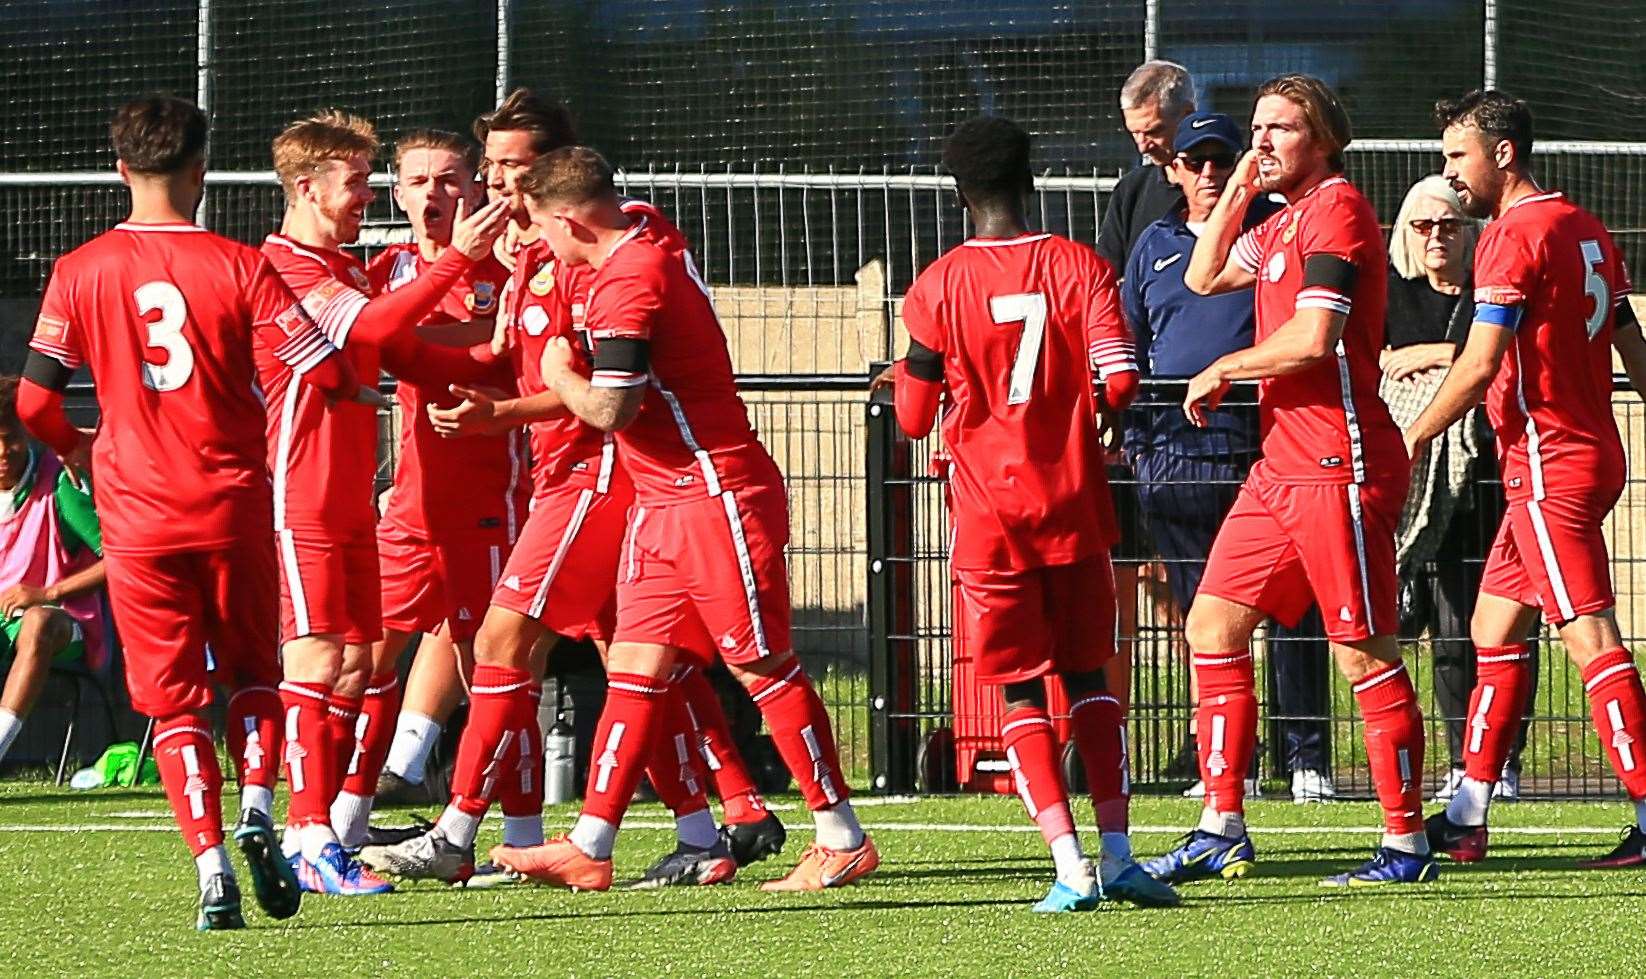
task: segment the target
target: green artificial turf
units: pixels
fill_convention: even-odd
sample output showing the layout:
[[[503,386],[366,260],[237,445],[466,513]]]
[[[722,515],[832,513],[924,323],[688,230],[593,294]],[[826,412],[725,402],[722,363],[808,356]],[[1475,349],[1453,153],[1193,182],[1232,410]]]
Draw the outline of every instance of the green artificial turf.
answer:
[[[0,975],[237,976],[414,975],[973,976],[1080,975],[1626,975],[1640,972],[1639,913],[1646,895],[1646,871],[1580,872],[1574,861],[1609,849],[1629,810],[1621,803],[1526,803],[1498,808],[1491,858],[1473,867],[1447,867],[1434,885],[1347,892],[1322,890],[1317,879],[1369,857],[1378,814],[1369,802],[1306,807],[1257,801],[1248,813],[1260,857],[1257,875],[1235,884],[1207,883],[1184,888],[1185,905],[1169,911],[1107,906],[1089,915],[1039,916],[1027,910],[1049,884],[1051,865],[1015,798],[863,799],[860,813],[882,849],[882,870],[859,885],[821,894],[764,895],[753,885],[786,869],[810,837],[803,809],[783,809],[792,836],[785,855],[750,868],[730,886],[657,892],[564,893],[525,885],[471,891],[422,882],[380,898],[307,898],[300,916],[278,925],[260,915],[247,894],[247,931],[209,934],[194,932],[195,875],[157,789],[69,792],[36,782],[0,783]],[[619,841],[618,879],[632,878],[673,842],[661,808],[637,805]],[[1140,857],[1161,852],[1197,812],[1185,799],[1136,799],[1134,840]],[[571,810],[561,806],[548,814],[551,832],[570,824]],[[496,822],[482,830],[481,848],[497,841]]]

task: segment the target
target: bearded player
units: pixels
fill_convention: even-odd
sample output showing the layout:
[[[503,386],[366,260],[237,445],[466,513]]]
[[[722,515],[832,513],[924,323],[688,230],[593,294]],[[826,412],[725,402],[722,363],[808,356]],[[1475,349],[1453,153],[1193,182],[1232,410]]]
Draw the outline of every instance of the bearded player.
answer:
[[[355,728],[370,671],[370,644],[380,638],[381,614],[373,493],[378,419],[373,405],[346,404],[325,412],[315,397],[292,383],[289,371],[265,357],[259,366],[268,406],[269,451],[281,572],[281,624],[287,775],[291,790],[286,848],[306,889],[335,894],[381,894],[392,887],[345,852],[331,825],[329,813],[356,745]],[[383,365],[398,375],[430,385],[485,376],[487,367],[463,351],[426,344],[413,335],[414,327],[434,310],[475,262],[483,260],[507,220],[507,207],[495,203],[459,220],[450,249],[407,286],[375,297],[363,264],[339,249],[357,239],[366,205],[375,197],[367,181],[378,143],[369,122],[333,110],[292,123],[273,142],[273,158],[288,202],[281,233],[267,237],[262,250],[332,343],[345,351],[358,375],[374,379]]]
[[[372,645],[371,673],[356,730],[358,742],[331,810],[333,827],[344,847],[397,842],[415,832],[370,829],[367,822],[396,730],[436,734],[462,697],[475,632],[526,514],[526,449],[517,432],[456,441],[440,438],[429,423],[428,406],[451,407],[458,403],[443,384],[428,387],[402,378],[395,392],[401,419],[398,457],[389,501],[376,528],[382,583],[383,637]],[[434,130],[416,130],[396,144],[394,199],[412,225],[415,242],[383,249],[366,269],[376,293],[393,292],[415,282],[450,249],[460,202],[477,211],[485,199],[477,180],[479,147],[464,136]],[[416,329],[421,339],[459,349],[489,342],[507,270],[490,253],[474,263]],[[425,634],[407,681],[407,723],[396,721],[401,710],[397,661],[415,633]],[[485,382],[512,388],[512,370],[500,361]],[[420,766],[434,739],[415,735],[411,755]]]
[[[1373,785],[1384,816],[1384,834],[1371,861],[1321,882],[1331,887],[1426,882],[1438,876],[1423,829],[1420,797],[1424,743],[1421,713],[1395,639],[1398,625],[1394,533],[1406,495],[1409,463],[1400,435],[1378,393],[1378,354],[1383,345],[1388,260],[1373,208],[1341,174],[1350,133],[1347,115],[1330,88],[1314,77],[1285,74],[1259,87],[1252,117],[1253,147],[1240,161],[1193,251],[1184,282],[1202,295],[1255,286],[1255,346],[1222,357],[1190,381],[1183,411],[1195,425],[1205,425],[1203,407],[1215,407],[1233,380],[1261,379],[1262,451],[1219,530],[1185,627],[1198,686],[1197,729],[1201,773],[1207,788],[1200,823],[1174,850],[1148,864],[1149,872],[1170,883],[1247,874],[1256,858],[1244,823],[1243,782],[1256,742],[1256,705],[1250,639],[1266,616],[1294,625],[1313,600],[1322,609],[1334,658],[1360,706]],[[1262,193],[1280,193],[1288,205],[1244,234],[1239,228],[1247,206]]]
[[[192,224],[205,182],[206,116],[195,106],[175,98],[151,97],[128,103],[117,112],[111,129],[118,171],[131,193],[131,216],[117,227],[59,259],[46,291],[19,395],[19,414],[34,433],[72,465],[84,466],[84,437],[64,418],[61,394],[75,369],[87,365],[95,379],[103,420],[92,446],[110,599],[120,627],[132,705],[154,720],[154,755],[168,799],[197,866],[200,930],[242,928],[240,891],[225,851],[220,799],[222,779],[207,710],[213,694],[205,647],[210,644],[217,676],[234,689],[226,710],[227,740],[241,788],[241,818],[234,836],[248,863],[259,903],[272,918],[295,915],[302,894],[274,836],[271,814],[281,739],[276,613],[278,588],[263,406],[257,396],[254,357],[278,364],[321,414],[359,390],[354,371],[305,313],[262,255]]]
[[[533,848],[494,847],[495,862],[542,882],[582,889],[606,890],[612,881],[612,850],[622,817],[661,738],[674,668],[681,659],[701,668],[718,655],[751,694],[815,818],[817,837],[791,875],[762,885],[767,890],[815,890],[854,882],[878,866],[878,854],[854,815],[837,758],[829,717],[791,647],[786,573],[782,550],[789,532],[782,477],[754,433],[736,390],[724,334],[682,237],[670,226],[624,208],[607,162],[587,147],[568,147],[542,157],[522,179],[518,190],[559,263],[595,269],[583,326],[594,347],[591,379],[570,340],[558,335],[545,347],[542,381],[571,413],[598,432],[614,434],[620,461],[636,485],[617,591],[617,623],[608,656],[608,688],[582,813],[571,833]]]
[[[1635,806],[1636,819],[1613,852],[1584,866],[1619,867],[1646,864],[1646,698],[1635,662],[1621,640],[1602,525],[1625,486],[1626,462],[1612,407],[1612,351],[1616,349],[1636,391],[1646,393],[1646,344],[1628,299],[1631,286],[1621,255],[1602,222],[1557,192],[1541,190],[1531,172],[1532,120],[1527,104],[1491,89],[1437,104],[1447,176],[1471,217],[1490,218],[1474,254],[1475,318],[1464,347],[1430,405],[1405,434],[1413,457],[1484,396],[1496,436],[1507,508],[1485,566],[1471,629],[1480,671],[1470,700],[1464,781],[1445,811],[1428,819],[1429,842],[1459,862],[1475,862],[1486,855],[1488,803],[1533,687],[1527,635],[1538,613],[1556,628],[1571,660],[1580,669],[1595,726],[1616,774]]]
[[[1112,268],[1089,248],[1055,235],[1029,232],[1023,202],[1033,189],[1029,135],[1009,120],[986,116],[961,125],[946,141],[943,157],[976,234],[923,271],[906,294],[902,315],[911,336],[908,356],[897,364],[895,405],[900,426],[913,439],[929,434],[945,392],[944,445],[952,458],[948,501],[955,534],[950,560],[958,584],[957,637],[978,663],[981,682],[998,686],[1006,707],[1001,734],[1018,791],[1054,857],[1056,881],[1034,911],[1092,911],[1105,895],[1152,907],[1178,904],[1176,892],[1144,872],[1132,858],[1128,831],[1125,720],[1120,702],[1106,689],[1102,665],[1114,654],[1116,600],[1108,550],[1117,536],[1104,463],[1103,432],[1136,395],[1138,371]],[[1055,674],[1069,695],[1072,733],[1086,768],[1103,846],[1097,866],[1084,854],[1076,831],[1047,704],[1046,678]]]
[[[503,299],[501,330],[514,359],[521,397],[511,399],[477,388],[461,388],[466,401],[454,410],[430,410],[437,428],[456,437],[531,426],[534,491],[528,519],[476,638],[476,677],[469,723],[460,742],[450,802],[433,831],[396,846],[367,848],[361,856],[372,865],[397,876],[461,881],[472,875],[479,822],[495,797],[504,811],[504,845],[522,849],[542,843],[541,749],[535,703],[546,661],[544,647],[558,637],[594,639],[602,648],[611,635],[618,555],[633,490],[626,474],[617,466],[611,439],[568,414],[544,384],[537,365],[545,345],[553,336],[572,336],[586,290],[557,279],[560,271],[518,196],[517,180],[541,155],[575,141],[569,112],[519,89],[475,123],[475,135],[484,141],[490,189],[513,206],[512,249],[499,248],[514,268]],[[680,846],[648,872],[643,884],[710,883],[729,878],[737,864],[776,852],[783,843],[783,826],[768,812],[738,758],[714,693],[698,674],[700,699],[670,709],[676,754],[653,774],[658,794],[676,815]],[[718,751],[702,749],[726,803],[728,825],[718,839],[687,741],[693,718],[719,738]]]

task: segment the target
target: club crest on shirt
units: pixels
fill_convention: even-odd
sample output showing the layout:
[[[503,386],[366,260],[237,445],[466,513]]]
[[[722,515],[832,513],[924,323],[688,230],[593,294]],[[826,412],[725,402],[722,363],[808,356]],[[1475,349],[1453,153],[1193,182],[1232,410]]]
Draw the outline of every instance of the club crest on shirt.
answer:
[[[1294,212],[1290,221],[1285,231],[1282,236],[1282,243],[1289,245],[1294,239],[1297,233],[1301,217],[1301,212]]]
[[[1265,277],[1272,283],[1278,283],[1285,273],[1286,265],[1284,252],[1277,251],[1270,257],[1265,269]]]
[[[275,324],[283,333],[289,336],[294,333],[308,318],[301,307],[294,303],[276,317]]]
[[[369,279],[363,270],[357,267],[351,266],[349,270],[352,282],[358,290],[369,293],[371,288]]]
[[[529,281],[528,285],[531,292],[540,297],[547,296],[554,289],[554,263],[548,263]]]
[[[395,256],[388,280],[388,286],[391,291],[399,288],[415,280],[417,273],[417,258],[415,253],[408,251],[399,253]]]
[[[473,283],[471,292],[465,298],[465,305],[468,310],[481,314],[487,314],[492,312],[496,307],[497,289],[495,283],[488,281],[477,281]]]

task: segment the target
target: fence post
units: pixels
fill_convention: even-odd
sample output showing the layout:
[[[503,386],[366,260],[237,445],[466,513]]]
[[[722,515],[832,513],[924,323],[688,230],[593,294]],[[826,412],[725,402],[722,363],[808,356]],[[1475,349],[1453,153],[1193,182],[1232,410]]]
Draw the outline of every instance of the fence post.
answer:
[[[1159,52],[1160,6],[1160,0],[1146,0],[1144,7],[1143,42],[1143,62],[1151,61],[1157,59]]]
[[[506,97],[510,89],[511,78],[510,73],[511,49],[510,40],[510,0],[497,0],[496,15],[496,28],[497,40],[495,86],[495,104],[500,104]]]
[[[870,666],[870,744],[872,784],[877,791],[892,793],[914,791],[918,728],[914,715],[916,682],[915,671],[913,595],[913,526],[909,444],[898,431],[890,391],[873,391],[866,407],[867,449],[868,631]],[[871,364],[871,374],[876,374],[886,366],[884,361]]]
[[[210,135],[214,127],[211,111],[214,67],[213,49],[214,41],[212,22],[212,0],[197,0],[196,105],[208,120],[208,154],[210,150]],[[209,191],[203,186],[195,217],[196,222],[203,226],[209,226]]]
[[[1483,88],[1495,88],[1497,84],[1498,68],[1499,26],[1497,0],[1484,0],[1483,75]]]

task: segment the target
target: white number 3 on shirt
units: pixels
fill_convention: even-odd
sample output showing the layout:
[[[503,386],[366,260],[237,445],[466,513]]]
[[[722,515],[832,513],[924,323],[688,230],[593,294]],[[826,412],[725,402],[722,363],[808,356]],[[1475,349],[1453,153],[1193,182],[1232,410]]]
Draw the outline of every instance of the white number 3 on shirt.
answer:
[[[142,366],[142,379],[145,386],[158,392],[173,391],[183,386],[191,377],[194,365],[194,353],[181,330],[188,314],[183,294],[173,284],[163,281],[151,281],[137,288],[133,294],[140,316],[147,317],[151,312],[159,311],[159,318],[148,323],[147,346],[163,349],[167,356],[166,362],[158,364],[145,361]]]
[[[1023,323],[1022,332],[1010,375],[1007,404],[1012,405],[1025,403],[1030,399],[1035,375],[1042,349],[1047,311],[1046,297],[1041,293],[1026,293],[991,297],[990,304],[992,319],[998,325]]]

